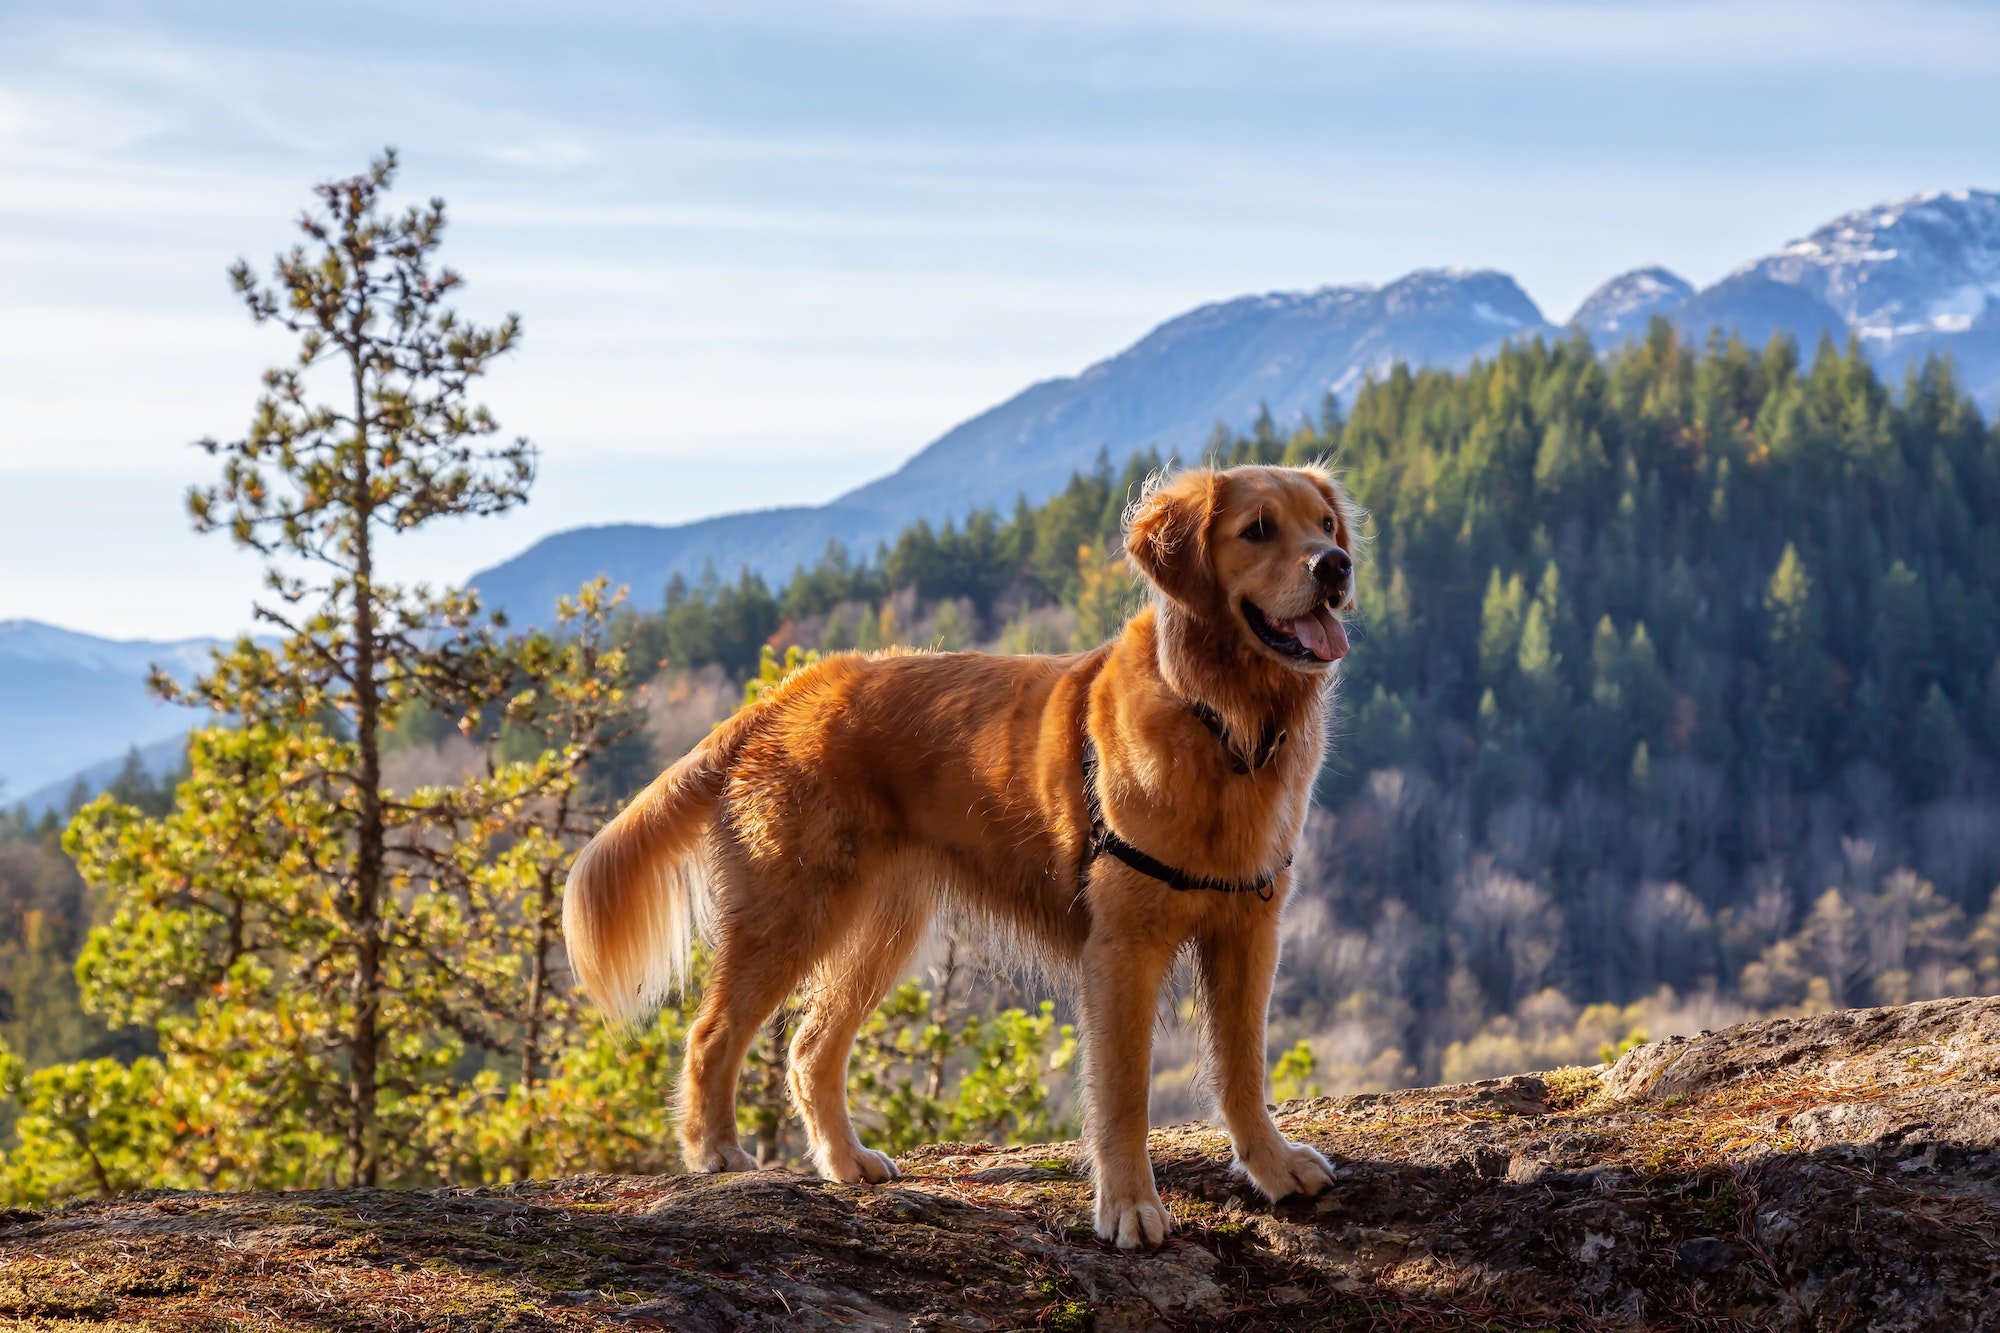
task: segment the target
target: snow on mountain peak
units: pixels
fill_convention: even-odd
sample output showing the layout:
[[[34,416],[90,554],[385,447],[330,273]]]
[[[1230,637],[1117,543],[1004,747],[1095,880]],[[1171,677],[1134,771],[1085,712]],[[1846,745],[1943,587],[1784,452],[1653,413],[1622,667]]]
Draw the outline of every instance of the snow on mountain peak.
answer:
[[[1844,214],[1777,252],[1738,271],[1802,287],[1832,306],[1861,336],[1884,339],[1918,332],[1966,332],[2000,295],[2000,192],[1960,189],[1928,192]]]
[[[1642,332],[1652,314],[1662,313],[1686,300],[1694,291],[1692,284],[1666,268],[1655,265],[1632,270],[1607,281],[1587,297],[1570,321],[1571,325],[1582,329],[1595,340],[1615,342]]]

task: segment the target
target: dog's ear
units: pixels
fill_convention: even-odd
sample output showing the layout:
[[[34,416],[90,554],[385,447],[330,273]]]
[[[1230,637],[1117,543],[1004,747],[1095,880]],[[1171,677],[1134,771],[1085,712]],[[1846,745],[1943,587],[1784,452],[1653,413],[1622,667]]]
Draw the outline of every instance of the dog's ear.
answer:
[[[1222,478],[1208,469],[1193,469],[1159,481],[1147,489],[1128,512],[1125,525],[1127,556],[1140,573],[1169,598],[1191,609],[1201,609],[1212,598],[1216,585],[1210,560],[1209,530],[1219,499]]]

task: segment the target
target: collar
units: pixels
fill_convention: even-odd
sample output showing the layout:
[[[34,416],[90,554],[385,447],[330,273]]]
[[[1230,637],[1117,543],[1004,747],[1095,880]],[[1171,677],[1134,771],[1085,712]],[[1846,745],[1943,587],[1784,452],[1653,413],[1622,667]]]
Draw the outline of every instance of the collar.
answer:
[[[1232,742],[1228,726],[1219,713],[1205,702],[1183,697],[1183,701],[1194,715],[1215,737],[1230,757],[1233,773],[1244,775],[1264,768],[1288,740],[1288,732],[1277,728],[1274,724],[1267,724],[1255,750],[1247,759]]]

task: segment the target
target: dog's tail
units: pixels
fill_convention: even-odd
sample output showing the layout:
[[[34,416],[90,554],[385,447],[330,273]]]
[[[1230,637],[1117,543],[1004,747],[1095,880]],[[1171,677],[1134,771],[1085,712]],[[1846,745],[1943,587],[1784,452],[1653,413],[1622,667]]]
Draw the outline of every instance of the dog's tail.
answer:
[[[563,926],[572,973],[612,1023],[626,1026],[644,1018],[687,983],[694,945],[703,931],[709,907],[709,832],[731,765],[760,710],[753,706],[739,712],[653,781],[578,854],[567,876]]]

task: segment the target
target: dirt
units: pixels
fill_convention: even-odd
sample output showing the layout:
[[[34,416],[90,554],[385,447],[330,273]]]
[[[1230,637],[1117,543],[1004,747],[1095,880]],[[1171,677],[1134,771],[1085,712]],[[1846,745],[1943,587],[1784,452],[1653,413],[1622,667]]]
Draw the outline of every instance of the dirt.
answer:
[[[1094,1239],[1074,1145],[928,1147],[905,1159],[906,1178],[888,1187],[841,1186],[779,1171],[720,1177],[596,1177],[428,1193],[358,1190],[263,1194],[146,1193],[48,1211],[0,1210],[0,1330],[677,1329],[1143,1330],[1380,1329],[2000,1330],[2000,1000],[1976,998],[1774,1021],[1640,1047],[1609,1068],[1364,1097],[1286,1103],[1280,1123],[1335,1161],[1340,1180],[1324,1197],[1266,1205],[1228,1169],[1225,1139],[1204,1123],[1155,1130],[1151,1151],[1179,1231],[1158,1253],[1126,1255]]]

